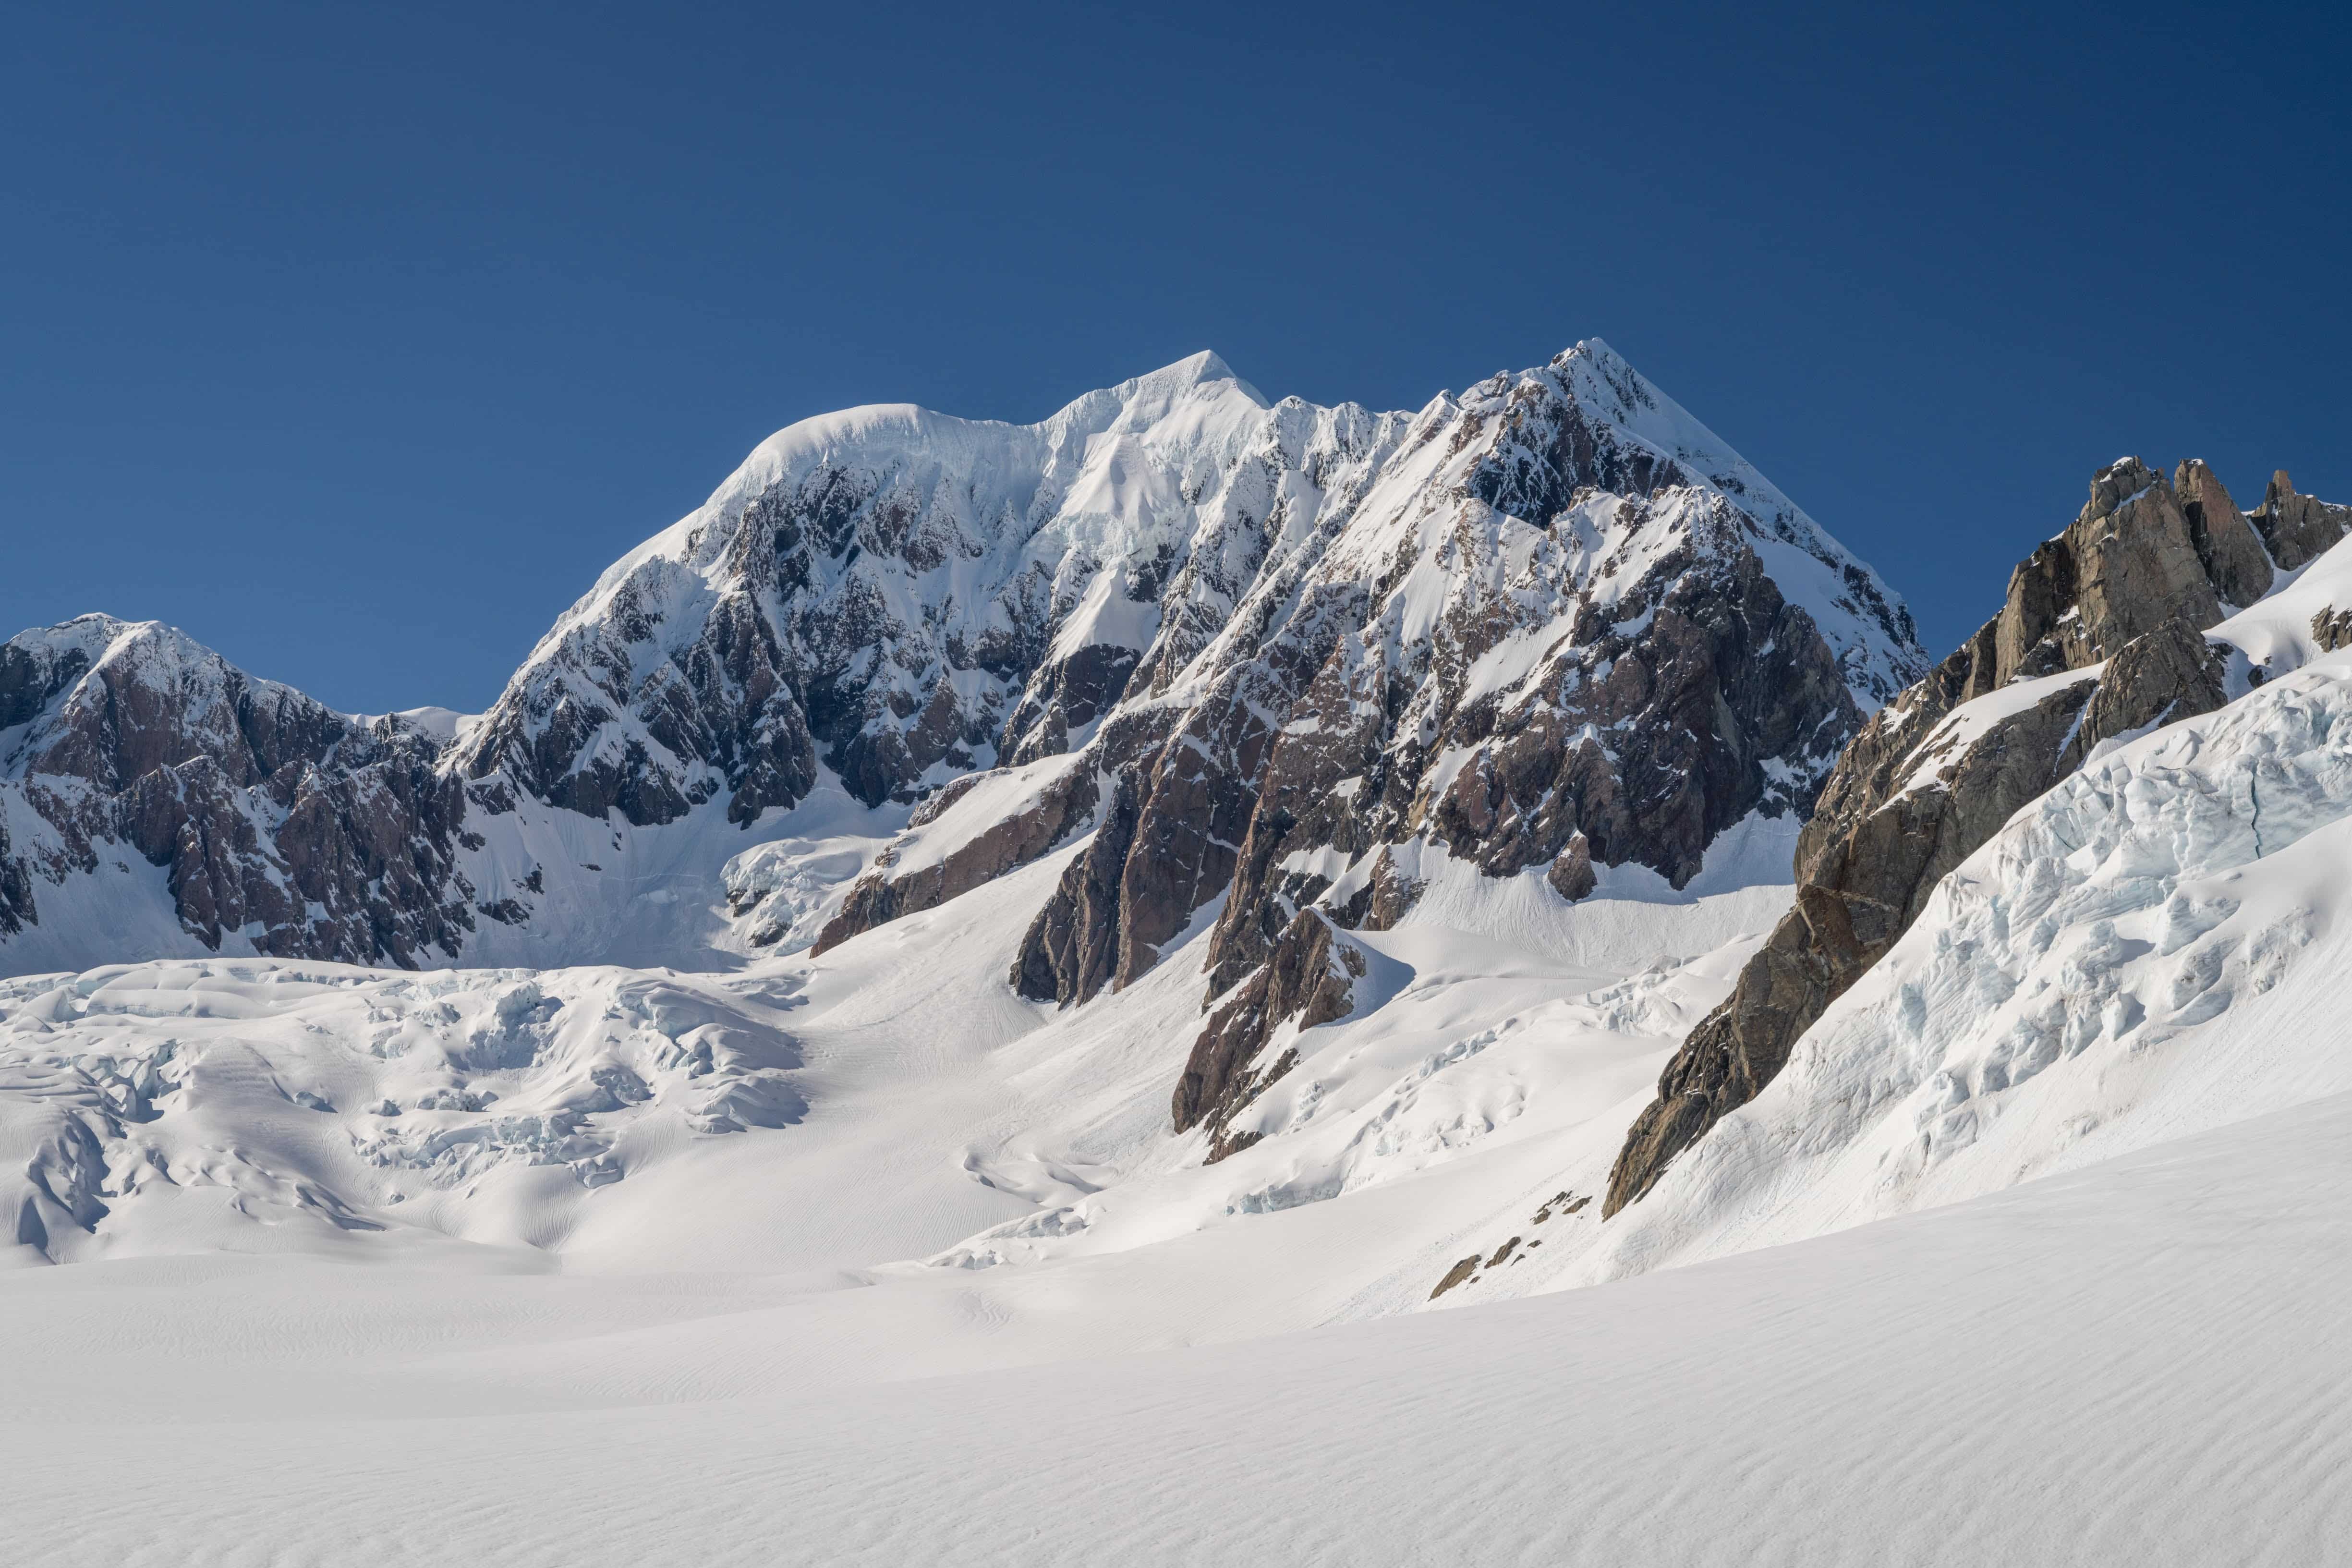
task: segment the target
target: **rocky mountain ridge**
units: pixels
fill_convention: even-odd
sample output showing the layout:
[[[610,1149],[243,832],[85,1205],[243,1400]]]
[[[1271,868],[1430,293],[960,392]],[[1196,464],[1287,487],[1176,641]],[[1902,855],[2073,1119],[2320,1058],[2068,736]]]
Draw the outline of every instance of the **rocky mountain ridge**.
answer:
[[[129,870],[125,850],[163,871],[165,891],[181,930],[210,950],[236,937],[258,951],[415,966],[437,950],[452,956],[471,918],[454,861],[464,808],[462,787],[437,766],[441,746],[392,717],[365,727],[285,685],[252,678],[173,628],[88,616],[0,644],[0,939],[19,937],[39,922],[43,886]]]
[[[1772,1080],[1811,1024],[1895,944],[1941,880],[2023,808],[2082,766],[2102,745],[2218,709],[2272,672],[2204,635],[2237,609],[2254,605],[2352,531],[2352,510],[2297,494],[2284,469],[2273,476],[2260,509],[2243,514],[2205,463],[2185,460],[2169,479],[2134,458],[2100,470],[2077,521],[2014,568],[2001,610],[1925,679],[1872,718],[1838,762],[1798,843],[1795,906],[1744,969],[1732,994],[1694,1031],[1661,1077],[1657,1099],[1636,1119],[1612,1173],[1603,1215],[1613,1215],[1648,1192],[1675,1159]],[[2325,608],[2312,617],[2312,637],[2326,648],[2336,613]]]
[[[820,951],[887,920],[935,905],[1091,829],[1031,929],[1010,975],[1021,994],[1070,1005],[1133,983],[1217,899],[1204,1006],[1230,994],[1203,1032],[1171,1106],[1178,1131],[1206,1123],[1221,1153],[1227,1122],[1285,1068],[1279,1039],[1344,1010],[1349,948],[1335,931],[1393,921],[1412,902],[1422,862],[1460,862],[1494,879],[1535,873],[1566,900],[1590,890],[1594,866],[1642,865],[1679,889],[1722,832],[1751,816],[1802,817],[1835,755],[1875,704],[1924,666],[1899,601],[1745,462],[1601,344],[1584,343],[1536,370],[1499,376],[1423,409],[1363,485],[1263,567],[1225,626],[1196,652],[1154,647],[1146,680],[1060,768],[1040,765],[1003,798],[961,784],[919,813],[908,844],[859,882],[819,941]]]
[[[1136,654],[1090,641],[1091,630],[1138,640],[1117,605],[1084,601],[1171,554],[1165,510],[1207,507],[1188,463],[1241,470],[1229,447],[1271,411],[1210,355],[1081,399],[1037,427],[961,421],[908,408],[851,410],[781,432],[703,509],[622,561],[550,634],[489,714],[452,735],[393,716],[365,726],[277,684],[256,680],[173,629],[95,616],[15,638],[1,656],[0,949],[17,967],[98,960],[122,945],[162,952],[242,951],[407,965],[515,956],[514,932],[577,957],[549,875],[604,871],[612,856],[572,842],[610,827],[612,853],[634,848],[642,829],[719,816],[736,830],[804,799],[825,770],[871,804],[916,795],[992,756],[1015,700],[1034,685],[1045,710],[1029,727],[1089,723]],[[1369,437],[1370,416],[1345,409],[1303,419],[1286,406],[1282,430],[1328,474],[1339,447]],[[110,946],[74,939],[117,904],[139,917]],[[1175,455],[1166,462],[1136,463],[1139,429]],[[167,868],[163,900],[137,883],[142,863]],[[1215,574],[1202,563],[1193,598],[1213,597]]]
[[[966,820],[1034,773],[1039,799],[982,824],[922,867],[894,851],[844,902],[825,942],[949,897],[1087,831],[1091,845],[1024,949],[1020,988],[1073,1002],[1130,978],[1253,858],[1218,961],[1225,983],[1266,956],[1286,913],[1323,891],[1282,864],[1362,838],[1342,812],[1300,826],[1289,800],[1319,771],[1363,763],[1382,842],[1423,835],[1501,875],[1557,861],[1567,889],[1580,856],[1687,877],[1715,835],[1750,811],[1802,811],[1840,741],[1919,663],[1899,601],[1730,450],[1597,342],[1406,415],[1265,400],[1209,353],[1081,398],[1037,426],[1011,426],[886,405],[805,420],[766,441],[702,508],[615,563],[543,639],[489,713],[461,726],[390,717],[363,723],[236,668],[171,629],[91,617],[15,639],[1,660],[0,951],[18,968],[89,957],[71,933],[106,923],[113,945],[418,964],[591,957],[645,893],[714,905],[717,861],[830,784],[877,814],[917,805],[922,826]],[[1492,731],[1505,711],[1536,719],[1507,746]],[[761,915],[751,941],[792,927]]]

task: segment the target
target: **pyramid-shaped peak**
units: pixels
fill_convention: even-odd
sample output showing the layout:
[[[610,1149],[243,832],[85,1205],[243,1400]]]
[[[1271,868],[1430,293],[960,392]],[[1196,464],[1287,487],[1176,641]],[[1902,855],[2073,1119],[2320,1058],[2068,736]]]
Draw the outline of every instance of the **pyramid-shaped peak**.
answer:
[[[1110,391],[1120,402],[1130,404],[1143,399],[1177,397],[1198,387],[1230,383],[1261,406],[1268,405],[1255,387],[1239,376],[1221,356],[1210,350],[1203,349],[1165,366],[1123,383]]]

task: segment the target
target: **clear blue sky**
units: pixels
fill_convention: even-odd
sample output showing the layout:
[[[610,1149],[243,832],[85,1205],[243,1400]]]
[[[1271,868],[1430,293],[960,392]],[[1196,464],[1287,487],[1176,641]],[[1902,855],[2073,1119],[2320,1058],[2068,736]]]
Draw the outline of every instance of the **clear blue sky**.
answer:
[[[766,432],[828,407],[902,398],[965,415],[1034,419],[1076,394],[1211,346],[1266,392],[1401,407],[1601,334],[1746,454],[1906,593],[1939,653],[1996,605],[2011,561],[2073,516],[2093,468],[2120,454],[2207,457],[2248,505],[2278,465],[2307,489],[2352,500],[2352,56],[2345,8],[1976,7],[1633,5],[1077,8],[898,5],[16,6],[10,15],[0,96],[0,628],[92,610],[173,621],[244,665],[348,709],[486,704],[538,635],[613,557],[695,505]]]

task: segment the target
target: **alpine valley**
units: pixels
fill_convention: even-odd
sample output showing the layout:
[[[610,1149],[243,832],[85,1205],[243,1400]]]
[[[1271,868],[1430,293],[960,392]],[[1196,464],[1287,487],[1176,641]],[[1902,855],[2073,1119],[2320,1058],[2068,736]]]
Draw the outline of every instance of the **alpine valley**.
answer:
[[[1609,347],[1592,340],[1405,413],[1269,400],[1206,353],[1016,426],[878,405],[803,421],[769,438],[697,510],[615,563],[546,634],[488,713],[341,714],[163,626],[89,615],[0,645],[0,1404],[11,1556],[51,1563],[2302,1563],[2352,1537],[2351,1360],[2333,1305],[2352,1284],[2352,513],[2273,477],[2246,509],[2202,461],[2108,463],[1987,602],[1992,617],[1937,663],[1881,577]]]

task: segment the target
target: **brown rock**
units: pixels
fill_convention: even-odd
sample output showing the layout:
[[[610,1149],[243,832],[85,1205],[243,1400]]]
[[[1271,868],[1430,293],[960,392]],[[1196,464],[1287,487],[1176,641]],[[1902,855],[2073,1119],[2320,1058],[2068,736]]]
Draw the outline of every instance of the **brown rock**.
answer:
[[[1098,643],[1082,647],[1065,658],[1049,662],[1032,678],[998,742],[999,753],[1009,764],[1016,765],[1068,750],[1068,731],[1092,723],[1113,707],[1124,692],[1142,656],[1139,650]]]
[[[1363,924],[1365,930],[1379,931],[1393,929],[1418,900],[1424,884],[1402,873],[1388,846],[1379,852],[1370,878],[1369,907]]]
[[[2211,470],[2199,459],[2182,461],[2176,472],[2174,485],[2198,554],[2221,601],[2242,609],[2269,594],[2274,578],[2272,563],[2258,536]]]
[[[1059,1002],[1064,1007],[1088,1000],[1114,977],[1118,947],[1120,880],[1134,834],[1139,798],[1133,769],[1118,774],[1091,841],[1065,871],[1055,893],[1032,921],[1009,977],[1017,993],[1033,1000]]]
[[[1567,848],[1554,859],[1546,875],[1548,883],[1565,899],[1572,902],[1581,900],[1592,891],[1597,879],[1591,864],[1589,843],[1581,831],[1572,837]]]
[[[2202,552],[2189,515],[2163,475],[2137,458],[2125,458],[2094,477],[2089,500],[2074,522],[2014,568],[2002,610],[1990,627],[1990,662],[1984,660],[1983,631],[1966,647],[1969,669],[1956,700],[1968,700],[2011,682],[2084,667],[2176,616],[2200,630],[2221,620],[2222,596],[2207,573],[2208,555],[2241,591],[2254,576],[2246,549],[2220,508],[2229,503],[2217,481],[2201,489],[2194,504],[2213,531]],[[2202,488],[2210,476],[2196,463],[2182,468]]]
[[[2199,557],[2185,514],[2162,475],[2132,458],[2104,473],[2093,504],[2069,531],[2080,586],[2078,608],[2086,647],[2102,655],[2179,616],[2200,631],[2222,618],[2219,597]],[[2136,487],[2111,509],[2100,510],[2106,488]]]
[[[1288,1053],[1269,1070],[1253,1073],[1253,1064],[1282,1025],[1294,1019],[1300,1032],[1347,1016],[1353,1006],[1352,980],[1367,972],[1364,961],[1355,948],[1338,940],[1335,928],[1320,912],[1307,909],[1287,925],[1271,954],[1212,1016],[1195,1044],[1171,1103],[1174,1128],[1180,1133],[1204,1123],[1221,1139],[1232,1119],[1287,1068],[1296,1053]]]
[[[2280,570],[2294,571],[2309,563],[2352,531],[2352,506],[2336,505],[2295,493],[2286,469],[2276,470],[2266,489],[2264,503],[2248,520],[2260,534]]]
[[[2083,710],[2082,721],[2053,771],[2060,777],[2079,768],[2095,747],[2106,741],[2150,730],[2171,721],[2216,710],[2226,702],[2224,655],[2183,620],[2174,620],[2126,645],[2109,659]]]
[[[877,864],[856,882],[811,949],[814,957],[858,934],[894,919],[931,909],[1051,850],[1086,820],[1097,803],[1097,779],[1091,768],[1075,767],[1052,781],[1024,810],[1003,819],[957,846],[939,860],[902,877],[889,865]],[[975,773],[957,780],[915,813],[909,826],[925,826],[990,774]]]
[[[1457,1261],[1431,1292],[1430,1300],[1433,1300],[1456,1286],[1468,1280],[1475,1272],[1481,1262],[1480,1255],[1475,1254]]]
[[[1942,878],[2105,740],[2219,708],[2225,698],[2222,660],[2200,634],[2221,617],[2221,599],[2207,565],[2243,587],[2252,566],[2223,509],[2228,498],[2199,465],[2185,465],[2207,546],[2200,553],[2189,516],[2158,472],[2129,458],[2100,472],[2077,522],[2015,568],[2001,614],[1927,677],[1874,716],[1842,756],[1798,842],[1796,904],[1743,970],[1730,996],[1696,1028],[1662,1073],[1657,1098],[1638,1116],[1612,1168],[1604,1218],[1643,1195],[1679,1153],[1771,1081],[1805,1030],[1903,934]],[[1963,748],[1937,750],[1936,728],[1958,705],[2019,679],[2105,661],[2100,679],[2064,687],[1990,726]]]

